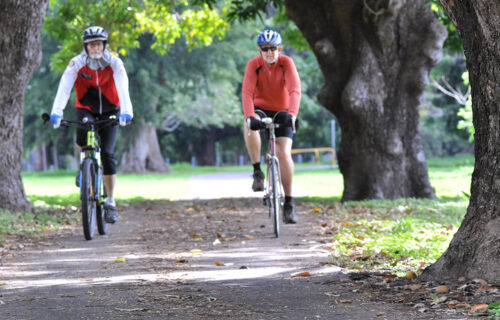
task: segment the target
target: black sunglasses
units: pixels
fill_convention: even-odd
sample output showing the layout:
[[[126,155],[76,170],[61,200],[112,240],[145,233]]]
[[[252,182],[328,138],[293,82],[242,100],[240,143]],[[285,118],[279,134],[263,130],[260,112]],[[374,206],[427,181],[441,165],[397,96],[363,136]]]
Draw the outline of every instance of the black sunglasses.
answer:
[[[270,50],[273,51],[275,51],[279,48],[275,46],[273,47],[260,47],[260,49],[264,52],[266,52]]]

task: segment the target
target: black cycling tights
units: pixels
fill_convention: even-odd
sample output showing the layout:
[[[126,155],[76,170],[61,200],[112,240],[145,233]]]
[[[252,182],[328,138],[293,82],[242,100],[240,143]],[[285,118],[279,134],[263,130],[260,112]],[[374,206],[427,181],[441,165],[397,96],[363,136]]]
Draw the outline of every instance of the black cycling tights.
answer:
[[[111,175],[116,174],[116,161],[114,154],[118,130],[118,125],[107,126],[97,131],[97,138],[99,139],[101,150],[101,160],[103,167],[103,171],[104,175]],[[85,109],[77,108],[77,117],[80,122],[85,116],[90,120],[101,120],[108,119],[110,115],[114,115],[119,116],[118,112],[107,113],[100,115],[95,114]],[[86,146],[87,138],[85,129],[77,129],[77,144],[80,146]]]

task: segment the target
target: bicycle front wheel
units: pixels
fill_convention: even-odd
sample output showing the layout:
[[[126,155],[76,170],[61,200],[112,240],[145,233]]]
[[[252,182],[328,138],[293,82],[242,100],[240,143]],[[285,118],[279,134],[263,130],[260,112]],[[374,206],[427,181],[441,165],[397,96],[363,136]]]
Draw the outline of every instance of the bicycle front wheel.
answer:
[[[279,229],[280,217],[280,186],[278,168],[278,164],[276,159],[271,159],[271,184],[272,189],[271,198],[271,205],[273,214],[273,218],[274,232],[277,238],[279,237],[280,227]]]
[[[97,202],[96,207],[96,211],[97,229],[100,235],[103,235],[107,233],[108,229],[108,225],[105,220],[105,213],[103,200],[104,200],[106,196],[105,194],[105,190],[102,179],[103,179],[102,170],[101,166],[100,168],[99,166],[99,173],[97,177],[96,178],[96,184],[99,191],[99,195],[100,195],[99,199]]]
[[[96,184],[96,166],[94,161],[90,158],[85,158],[82,164],[81,181],[81,189],[80,187],[82,206],[82,222],[85,240],[90,240],[94,237],[96,218],[96,193],[98,192]]]

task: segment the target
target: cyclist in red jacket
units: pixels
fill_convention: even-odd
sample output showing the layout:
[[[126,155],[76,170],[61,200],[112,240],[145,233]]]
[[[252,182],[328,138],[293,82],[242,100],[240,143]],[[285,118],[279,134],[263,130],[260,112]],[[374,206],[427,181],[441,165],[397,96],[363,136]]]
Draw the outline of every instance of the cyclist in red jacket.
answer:
[[[54,128],[58,128],[73,87],[75,87],[77,116],[80,121],[85,117],[91,120],[107,119],[111,115],[119,116],[119,123],[123,126],[127,125],[133,119],[133,111],[128,88],[128,78],[122,60],[109,52],[106,48],[108,37],[107,33],[102,27],[95,26],[85,29],[83,36],[83,45],[84,49],[81,54],[71,59],[61,79],[51,112],[50,122],[54,124]],[[109,126],[97,131],[100,138],[101,156],[106,192],[108,197],[104,205],[106,222],[111,223],[118,221],[118,214],[114,197],[114,188],[116,181],[116,161],[114,155],[118,126]],[[86,146],[86,132],[82,129],[77,129],[77,148]],[[80,186],[80,174],[78,174],[76,184]]]
[[[294,127],[299,109],[301,94],[301,86],[299,76],[294,63],[290,57],[282,54],[282,41],[279,33],[272,30],[265,30],[257,38],[258,50],[260,55],[251,59],[246,67],[242,88],[242,102],[245,119],[244,138],[254,168],[252,190],[257,191],[264,191],[264,174],[260,168],[261,142],[258,130],[264,127],[259,117],[254,110],[259,108],[271,117],[278,111],[287,110],[289,119]],[[276,149],[280,165],[282,180],[285,194],[284,217],[286,223],[297,223],[297,217],[295,213],[292,192],[292,183],[294,164],[291,155],[293,132],[293,127],[281,127],[276,130]]]

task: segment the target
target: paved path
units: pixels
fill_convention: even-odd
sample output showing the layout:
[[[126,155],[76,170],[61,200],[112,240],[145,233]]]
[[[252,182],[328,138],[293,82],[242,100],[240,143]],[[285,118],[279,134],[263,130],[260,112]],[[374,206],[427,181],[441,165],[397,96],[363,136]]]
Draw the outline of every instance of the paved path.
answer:
[[[184,199],[207,199],[230,198],[243,198],[262,197],[264,192],[253,192],[251,189],[252,182],[251,173],[247,172],[229,172],[227,173],[222,173],[208,174],[195,176],[190,179],[190,190]],[[298,187],[294,185],[294,197],[305,196],[305,192]]]
[[[0,320],[35,319],[39,320],[68,319],[237,319],[241,320],[268,319],[433,319],[430,314],[418,314],[414,309],[392,301],[382,304],[369,300],[370,293],[361,293],[359,284],[349,281],[344,271],[329,263],[328,229],[323,227],[329,218],[313,212],[312,207],[299,204],[300,224],[282,226],[282,237],[276,239],[273,235],[270,220],[258,199],[227,199],[204,201],[152,201],[120,206],[121,221],[110,228],[110,235],[98,236],[92,241],[85,241],[79,228],[63,234],[24,244],[24,248],[0,258]]]

